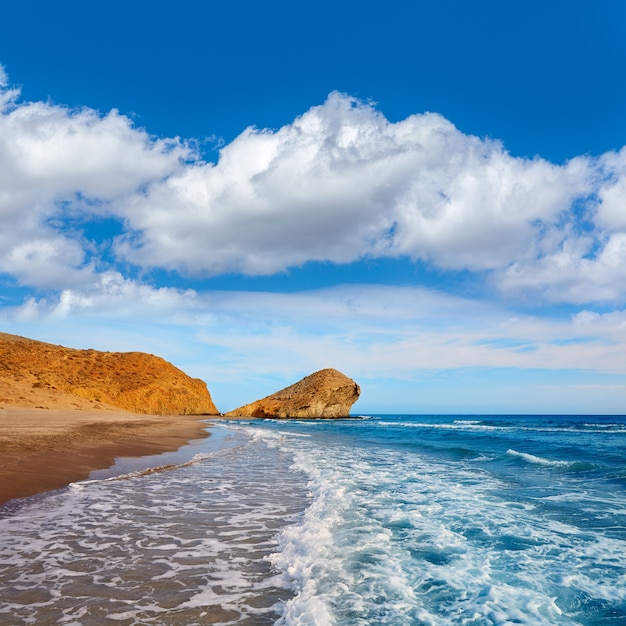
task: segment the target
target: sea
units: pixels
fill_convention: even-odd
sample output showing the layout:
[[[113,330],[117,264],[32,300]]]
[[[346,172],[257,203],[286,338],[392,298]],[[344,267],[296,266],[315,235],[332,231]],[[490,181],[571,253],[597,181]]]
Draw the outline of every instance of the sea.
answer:
[[[139,459],[119,459],[114,466],[58,491],[8,503],[0,509],[0,625],[244,625],[556,625],[626,625],[626,416],[367,415],[341,420],[270,420],[212,421],[209,438],[191,442],[176,452]]]

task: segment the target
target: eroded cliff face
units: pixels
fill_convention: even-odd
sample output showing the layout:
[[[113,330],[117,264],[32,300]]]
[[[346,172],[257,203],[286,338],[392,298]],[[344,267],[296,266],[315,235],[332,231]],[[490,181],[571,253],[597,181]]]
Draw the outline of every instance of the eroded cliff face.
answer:
[[[215,414],[219,413],[204,382],[190,377],[162,358],[148,354],[136,352],[121,353],[90,350],[77,350],[6,334],[0,332],[0,394],[9,395],[7,389],[18,389],[21,396],[0,397],[0,402],[25,405],[34,404],[29,395],[44,397],[53,405],[55,398],[71,396],[77,399],[76,408],[85,408],[87,403],[101,403],[137,413],[160,415]]]
[[[308,376],[295,384],[262,399],[234,410],[225,415],[228,417],[315,418],[335,418],[348,417],[352,406],[359,397],[360,389],[357,383],[340,372],[334,369],[324,369]]]

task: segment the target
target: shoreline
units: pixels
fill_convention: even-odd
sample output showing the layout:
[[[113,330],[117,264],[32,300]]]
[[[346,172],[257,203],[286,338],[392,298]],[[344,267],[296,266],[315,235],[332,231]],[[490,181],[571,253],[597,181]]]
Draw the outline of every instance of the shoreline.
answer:
[[[175,451],[191,441],[205,438],[210,435],[206,421],[219,416],[203,415],[181,415],[161,416],[131,413],[119,410],[47,410],[5,406],[0,412],[0,507],[11,500],[32,496],[63,487],[72,482],[87,479],[92,471],[107,469],[120,457],[140,457]]]

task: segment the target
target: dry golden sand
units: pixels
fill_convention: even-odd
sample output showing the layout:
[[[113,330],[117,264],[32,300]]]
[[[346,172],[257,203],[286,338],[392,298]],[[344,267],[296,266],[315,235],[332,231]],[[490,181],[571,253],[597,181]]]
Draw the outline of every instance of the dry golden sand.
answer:
[[[176,450],[189,441],[207,436],[204,416],[156,416],[126,412],[103,405],[98,409],[83,407],[71,400],[70,407],[47,409],[6,403],[0,403],[0,504],[12,499],[23,497],[62,487],[73,481],[87,478],[91,470],[108,468],[117,457],[135,457]]]

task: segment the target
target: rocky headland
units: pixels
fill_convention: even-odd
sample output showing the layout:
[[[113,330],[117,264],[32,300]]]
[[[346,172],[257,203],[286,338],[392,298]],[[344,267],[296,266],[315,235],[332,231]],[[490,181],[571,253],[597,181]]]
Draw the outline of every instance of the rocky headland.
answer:
[[[109,409],[113,407],[135,413],[158,415],[215,415],[219,413],[204,382],[190,377],[160,357],[138,352],[104,352],[93,350],[77,350],[0,332],[0,405],[19,405],[25,407],[55,409]]]
[[[360,389],[356,382],[335,369],[324,369],[308,376],[296,383],[284,389],[262,399],[229,412],[224,415],[228,417],[277,418],[340,418],[349,416],[351,407],[359,397]]]

